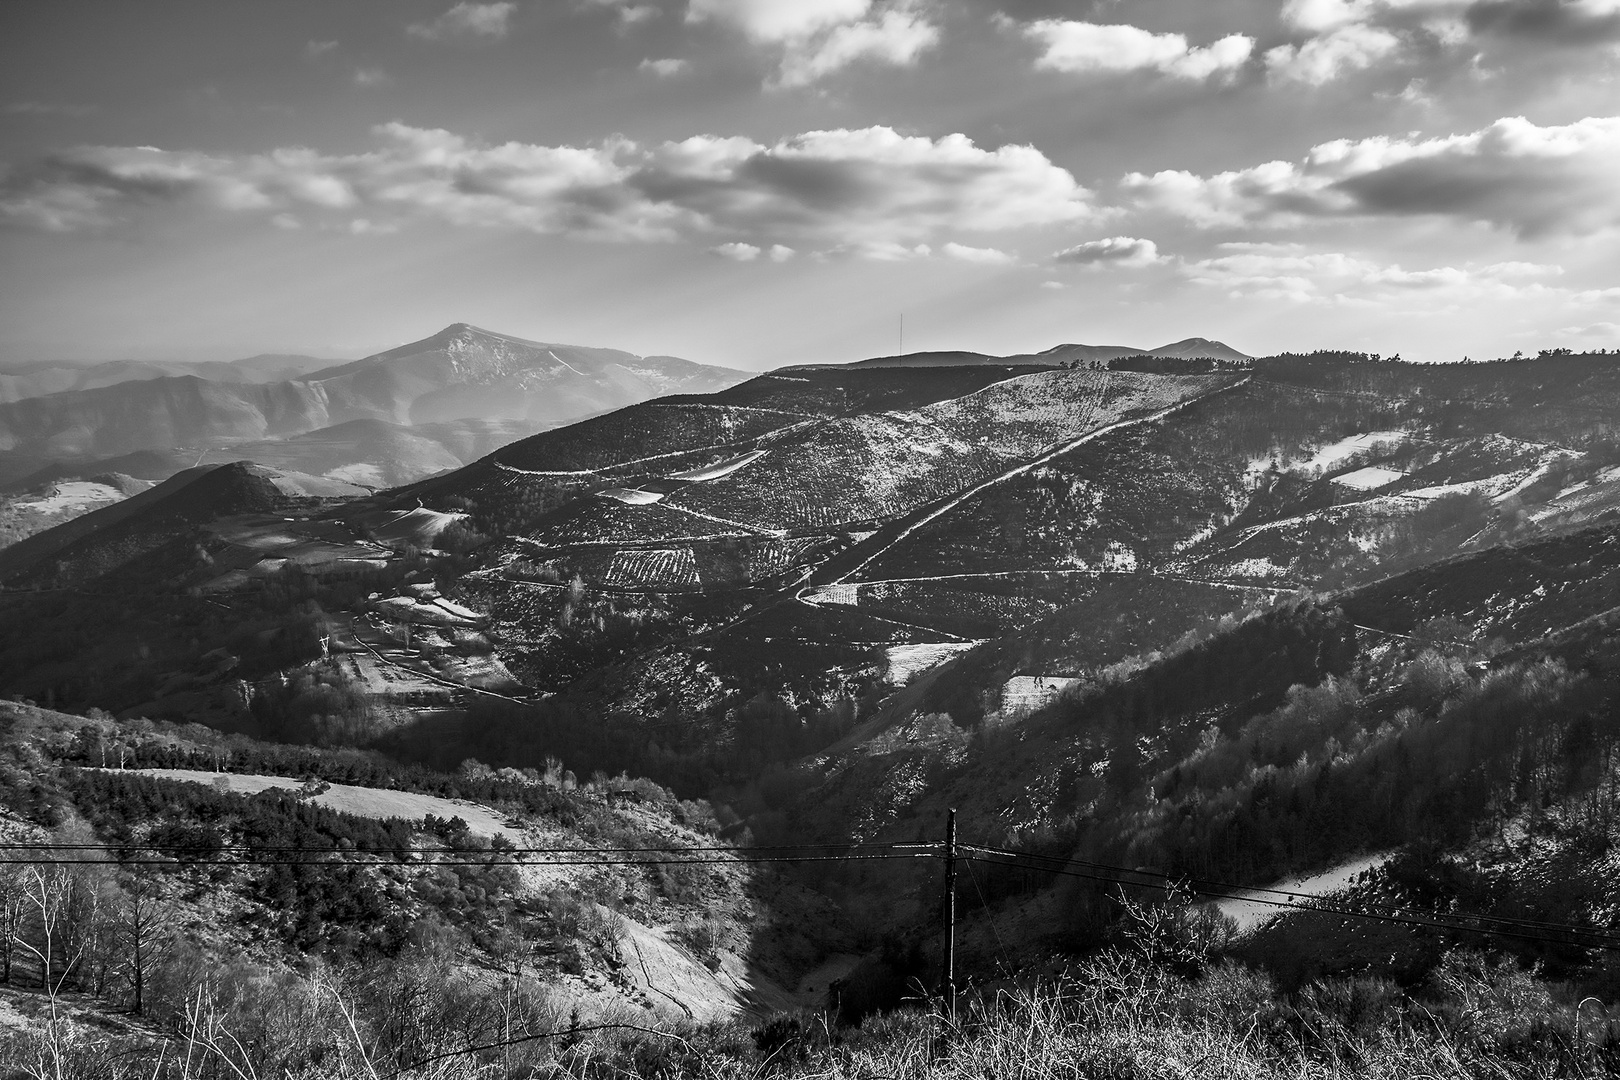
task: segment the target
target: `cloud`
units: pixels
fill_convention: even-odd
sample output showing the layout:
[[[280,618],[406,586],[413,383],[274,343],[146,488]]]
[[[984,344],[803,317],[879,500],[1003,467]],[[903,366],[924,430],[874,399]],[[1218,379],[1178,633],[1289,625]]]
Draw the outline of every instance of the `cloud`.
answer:
[[[865,61],[901,67],[913,65],[921,54],[936,45],[940,38],[940,31],[913,11],[887,10],[876,19],[839,26],[807,47],[791,47],[783,58],[777,82],[780,86],[791,87],[807,85],[859,61]]]
[[[407,34],[426,40],[439,41],[458,37],[499,39],[505,37],[509,30],[509,21],[517,6],[515,2],[480,3],[464,0],[429,22],[412,24],[407,27]]]
[[[153,204],[231,213],[342,212],[346,220],[360,214],[376,225],[416,221],[613,240],[667,240],[713,236],[806,240],[880,258],[957,234],[1070,224],[1095,217],[1090,193],[1032,146],[981,149],[964,135],[906,136],[884,127],[813,131],[765,145],[743,137],[702,136],[645,146],[621,138],[586,147],[474,143],[449,131],[413,128],[397,122],[377,126],[375,149],[339,156],[296,147],[249,155],[217,155],[143,147],[80,147],[0,173],[0,221],[62,232],[109,225]]]
[[[339,42],[335,40],[311,40],[306,43],[303,51],[306,59],[315,60],[339,48]]]
[[[780,244],[773,244],[769,250],[768,255],[771,261],[779,263],[785,262],[795,257],[797,253],[794,249],[788,246]]]
[[[1046,280],[1039,283],[1042,289],[1053,291],[1059,291],[1067,288],[1067,283],[1056,280]]]
[[[1620,117],[1590,117],[1567,125],[1539,126],[1521,117],[1509,117],[1472,133],[1427,139],[1377,137],[1316,145],[1300,163],[1275,161],[1206,177],[1182,170],[1127,174],[1121,186],[1141,207],[1163,210],[1204,227],[1288,225],[1311,219],[1371,216],[1394,217],[1428,215],[1489,224],[1523,236],[1584,233],[1620,224]]]
[[[861,61],[906,68],[940,40],[940,31],[927,17],[927,0],[891,0],[885,5],[874,4],[873,0],[691,0],[687,16],[688,22],[717,22],[741,32],[751,41],[780,50],[779,70],[769,85],[777,87],[803,87]]]
[[[1231,78],[1248,60],[1256,42],[1246,35],[1232,34],[1204,47],[1191,47],[1184,35],[1173,33],[1158,34],[1130,25],[1107,25],[1045,18],[1024,26],[1023,35],[1044,45],[1044,51],[1036,61],[1037,67],[1069,73],[1114,73],[1150,71],[1177,78],[1199,81],[1216,76]]]
[[[1266,52],[1265,60],[1269,75],[1274,79],[1320,86],[1347,72],[1364,70],[1399,51],[1402,40],[1388,30],[1359,24],[1350,24],[1310,39],[1299,45],[1280,45]]]
[[[353,74],[352,79],[355,85],[363,87],[372,87],[384,85],[392,81],[390,76],[380,68],[357,68]]]
[[[1620,3],[1615,0],[1483,0],[1469,5],[1465,15],[1465,22],[1474,33],[1543,40],[1572,45],[1592,44],[1620,38]]]
[[[1017,256],[995,248],[966,246],[955,242],[946,242],[941,249],[942,253],[948,257],[956,260],[984,265],[1010,265],[1017,262]]]
[[[691,0],[686,18],[691,22],[713,20],[733,26],[757,42],[782,43],[804,40],[825,31],[863,19],[872,6],[872,0]]]
[[[762,253],[762,249],[758,246],[742,242],[730,242],[710,248],[710,253],[729,260],[740,262],[750,262],[758,259]]]
[[[637,69],[644,73],[650,73],[662,78],[669,78],[683,73],[691,69],[688,60],[677,58],[651,59],[642,59]]]
[[[912,245],[886,240],[855,240],[839,246],[827,254],[834,255],[844,255],[879,262],[895,262],[926,258],[933,254],[933,248],[924,242]]]
[[[1083,243],[1058,252],[1053,257],[1053,262],[1085,266],[1105,266],[1144,267],[1165,261],[1164,257],[1160,256],[1155,241],[1126,236],[1116,236]]]
[[[1620,343],[1620,323],[1610,322],[1597,322],[1592,324],[1564,327],[1554,332],[1558,335],[1563,336],[1605,339],[1611,342]]]
[[[1589,44],[1620,37],[1620,3],[1615,0],[1288,0],[1280,14],[1285,24],[1297,30],[1319,33],[1353,25],[1375,25],[1421,28],[1438,37],[1492,36],[1548,40],[1568,44]]]
[[[1499,262],[1486,265],[1408,270],[1397,264],[1382,264],[1356,255],[1334,252],[1312,252],[1291,244],[1242,243],[1222,245],[1223,255],[1180,264],[1181,273],[1195,283],[1224,290],[1235,296],[1298,303],[1385,304],[1406,298],[1426,305],[1484,299],[1516,300],[1555,292],[1543,282],[1562,274],[1562,267],[1520,262]]]

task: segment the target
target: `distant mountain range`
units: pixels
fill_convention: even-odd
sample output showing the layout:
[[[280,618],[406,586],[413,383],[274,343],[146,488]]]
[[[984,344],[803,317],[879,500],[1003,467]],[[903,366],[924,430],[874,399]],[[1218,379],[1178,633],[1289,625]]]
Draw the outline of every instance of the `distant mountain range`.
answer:
[[[1112,345],[1062,344],[1038,353],[1001,356],[959,350],[919,352],[866,359],[847,366],[866,367],[931,367],[988,364],[1020,364],[1050,366],[1070,366],[1140,355],[1194,359],[1204,358],[1228,361],[1242,361],[1254,358],[1221,342],[1201,337],[1193,337],[1151,349]],[[828,365],[800,365],[811,369]]]
[[[431,337],[354,362],[335,364],[306,357],[265,356],[218,365],[110,364],[77,370],[47,365],[0,377],[6,401],[0,402],[0,485],[47,470],[52,477],[106,470],[108,459],[150,451],[189,450],[191,465],[207,457],[285,459],[319,474],[347,471],[369,483],[395,484],[461,464],[510,439],[548,427],[671,393],[709,393],[743,380],[746,374],[674,358],[529,341],[457,323]],[[298,438],[296,447],[265,445]],[[20,395],[64,384],[54,392]]]
[[[294,354],[261,354],[226,362],[179,362],[122,360],[86,365],[57,362],[30,364],[0,369],[0,402],[9,402],[72,390],[88,390],[134,381],[190,375],[216,382],[257,383],[296,379],[339,362],[328,359]]]

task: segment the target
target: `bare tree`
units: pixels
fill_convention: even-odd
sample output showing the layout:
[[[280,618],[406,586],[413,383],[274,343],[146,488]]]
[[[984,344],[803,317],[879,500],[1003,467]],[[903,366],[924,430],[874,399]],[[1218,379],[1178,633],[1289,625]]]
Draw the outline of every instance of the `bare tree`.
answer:
[[[163,897],[157,881],[149,875],[131,875],[125,878],[113,914],[114,935],[122,974],[130,986],[133,1014],[142,1015],[145,1004],[145,993],[149,974],[168,951],[173,942],[174,909]]]
[[[28,900],[25,888],[24,868],[19,865],[0,866],[0,983],[10,984],[25,915],[28,909]]]

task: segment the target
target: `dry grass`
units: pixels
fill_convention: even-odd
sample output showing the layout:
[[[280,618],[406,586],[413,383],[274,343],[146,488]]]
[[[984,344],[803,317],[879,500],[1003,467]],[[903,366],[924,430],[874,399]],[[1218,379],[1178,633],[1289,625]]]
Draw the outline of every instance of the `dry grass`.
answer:
[[[526,1017],[503,1038],[433,1040],[439,1019],[424,1015],[383,1020],[358,986],[300,980],[284,983],[271,994],[299,1031],[293,1058],[261,1055],[265,1034],[244,1016],[241,1029],[204,994],[190,999],[160,1062],[80,1033],[51,1047],[48,1031],[31,1044],[0,1047],[26,1076],[164,1077],[187,1080],[218,1076],[293,1078],[452,1080],[528,1077],[583,1080],[646,1076],[706,1080],[870,1080],[913,1077],[934,1080],[1186,1080],[1302,1080],[1601,1077],[1620,1074],[1620,1054],[1610,1043],[1612,1023],[1588,1000],[1582,1014],[1528,974],[1466,953],[1448,958],[1425,987],[1410,996],[1388,983],[1365,979],[1314,985],[1295,995],[1279,997],[1267,976],[1229,964],[1211,968],[1196,980],[1181,979],[1120,953],[1109,952],[1059,978],[966,999],[954,1026],[927,1009],[914,1008],[870,1020],[860,1029],[836,1029],[819,1017],[782,1018],[754,1031],[737,1024],[694,1025],[657,1031],[624,1017],[620,1023],[571,1031],[555,1006]]]

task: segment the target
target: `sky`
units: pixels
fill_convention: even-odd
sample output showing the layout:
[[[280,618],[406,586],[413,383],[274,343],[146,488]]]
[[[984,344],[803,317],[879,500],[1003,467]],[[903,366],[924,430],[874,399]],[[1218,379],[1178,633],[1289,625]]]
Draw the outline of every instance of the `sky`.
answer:
[[[1151,347],[1194,335],[1219,339],[1254,355],[1339,347],[1434,362],[1620,345],[1620,0],[355,0],[6,0],[0,7],[0,365],[57,359],[226,359],[269,351],[361,357],[464,321],[516,336],[758,369],[930,349],[971,349],[1005,356],[1071,342]]]

